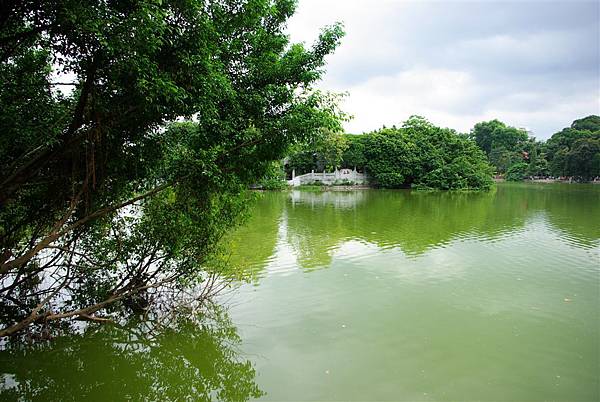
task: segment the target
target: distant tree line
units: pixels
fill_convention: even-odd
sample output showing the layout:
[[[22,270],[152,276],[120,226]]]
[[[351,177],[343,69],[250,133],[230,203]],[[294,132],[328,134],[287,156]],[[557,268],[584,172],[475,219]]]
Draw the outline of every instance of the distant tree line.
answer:
[[[331,171],[337,168],[356,168],[360,171],[367,171],[372,185],[384,188],[403,188],[410,187],[440,189],[486,189],[491,186],[493,173],[512,181],[520,181],[526,178],[568,177],[578,181],[589,181],[600,176],[600,117],[593,115],[574,121],[571,126],[556,133],[546,141],[539,141],[529,135],[525,129],[512,127],[498,120],[477,123],[469,134],[461,134],[451,129],[437,127],[421,117],[413,116],[400,127],[383,128],[372,132],[356,135],[331,132],[319,137],[319,142],[294,146],[286,159],[285,170],[289,177],[292,171],[298,175],[315,171]]]
[[[591,115],[573,122],[570,127],[565,128],[554,134],[546,141],[539,141],[529,136],[525,130],[509,126],[499,120],[477,123],[469,135],[487,155],[497,174],[505,176],[507,180],[519,181],[527,177],[570,177],[578,181],[588,181],[600,176],[600,116]]]

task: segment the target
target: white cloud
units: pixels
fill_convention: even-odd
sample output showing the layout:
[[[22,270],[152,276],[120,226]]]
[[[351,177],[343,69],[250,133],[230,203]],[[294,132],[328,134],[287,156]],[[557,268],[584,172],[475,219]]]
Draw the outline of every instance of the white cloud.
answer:
[[[376,128],[384,124],[388,126],[400,123],[413,114],[423,115],[433,120],[438,120],[442,117],[448,118],[456,122],[452,117],[451,112],[456,109],[462,109],[478,96],[477,89],[472,84],[472,78],[466,72],[420,68],[401,72],[395,75],[375,77],[348,89],[350,96],[345,105],[348,112],[356,117],[348,124],[347,129],[351,132],[363,132],[363,127]],[[447,126],[449,122],[435,121]]]
[[[322,27],[338,21],[344,22],[347,34],[338,50],[328,60],[327,73],[321,85],[324,89],[350,92],[344,108],[356,118],[345,126],[348,132],[370,131],[385,125],[399,124],[412,114],[423,115],[437,124],[466,132],[478,121],[497,117],[512,125],[530,128],[538,138],[546,138],[575,119],[590,114],[600,114],[600,25],[598,15],[600,5],[595,2],[470,2],[310,0],[300,0],[298,12],[289,23],[289,32],[293,41],[313,42]]]
[[[593,88],[573,94],[561,94],[543,90],[524,92],[509,90],[500,82],[479,82],[471,75],[463,71],[441,70],[417,68],[390,76],[375,77],[348,89],[350,96],[345,103],[345,109],[356,118],[347,124],[346,128],[349,132],[357,133],[395,124],[399,124],[413,114],[425,116],[437,125],[453,128],[462,132],[467,132],[478,122],[497,118],[519,127],[527,127],[538,138],[549,136],[554,131],[548,131],[545,136],[537,130],[541,127],[556,127],[555,131],[567,125],[573,120],[598,109],[598,95]]]

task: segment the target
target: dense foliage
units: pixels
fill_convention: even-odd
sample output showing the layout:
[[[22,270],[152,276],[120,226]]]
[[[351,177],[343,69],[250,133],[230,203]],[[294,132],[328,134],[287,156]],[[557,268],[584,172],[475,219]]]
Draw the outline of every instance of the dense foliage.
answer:
[[[465,189],[488,189],[492,184],[490,167],[487,163],[485,156],[473,141],[449,129],[437,127],[421,117],[412,116],[401,128],[383,128],[373,132],[360,135],[345,135],[344,147],[338,148],[341,149],[339,166],[367,171],[373,185],[384,188],[414,187],[446,190]],[[320,167],[313,162],[318,159],[321,151],[318,147],[313,150],[314,159],[305,157],[309,152],[291,156],[290,160],[294,161],[299,159],[303,160],[302,171],[308,171]]]
[[[512,165],[515,161],[522,161],[522,152],[524,145],[528,140],[528,133],[524,130],[508,126],[497,120],[493,120],[488,122],[483,122],[476,124],[471,133],[472,137],[480,148],[485,152],[492,164],[496,167],[497,171],[504,173],[508,167]]]
[[[68,0],[40,2],[2,2],[0,22],[0,296],[0,321],[7,325],[0,335],[10,335],[34,323],[44,324],[67,317],[97,319],[93,313],[145,308],[166,282],[191,286],[214,274],[199,275],[224,232],[236,222],[245,204],[244,188],[266,174],[272,161],[281,158],[290,145],[312,141],[326,130],[337,131],[340,127],[334,99],[310,88],[321,75],[325,56],[333,51],[343,33],[339,25],[324,30],[312,48],[289,43],[283,28],[296,7],[294,0],[210,0],[101,2]],[[168,124],[182,118],[193,118],[193,122]]]
[[[287,188],[288,186],[286,179],[284,170],[281,161],[276,161],[271,164],[259,182],[257,187],[264,190],[282,190]]]
[[[555,134],[545,143],[546,156],[551,174],[555,176],[571,176],[586,181],[600,176],[600,116],[589,116],[583,119],[575,120],[570,127],[566,128]]]
[[[412,117],[400,128],[385,128],[367,135],[368,139],[364,148],[367,169],[375,184],[387,188],[396,188],[410,185],[423,188],[446,189],[485,189],[491,186],[491,171],[483,154],[472,141],[450,129],[437,127],[420,117]]]
[[[367,165],[367,160],[365,154],[365,149],[367,145],[368,138],[364,135],[356,135],[348,134],[345,135],[347,147],[344,151],[342,158],[342,167],[347,168],[363,168]]]
[[[592,115],[575,121],[571,126],[556,133],[546,142],[541,142],[529,137],[526,131],[509,126],[497,120],[476,124],[471,133],[472,137],[486,154],[498,174],[506,174],[506,178],[510,180],[522,180],[527,177],[570,177],[583,181],[588,181],[600,175],[600,117]]]
[[[528,166],[525,162],[521,162],[513,164],[509,167],[506,173],[505,177],[507,181],[522,181],[526,176],[528,170]]]
[[[348,148],[346,137],[337,131],[327,130],[323,130],[322,135],[313,141],[297,145],[291,149],[287,158],[286,163],[288,170],[295,170],[297,174],[302,174],[310,172],[311,170],[322,171],[326,170],[331,171],[340,166],[344,152]]]

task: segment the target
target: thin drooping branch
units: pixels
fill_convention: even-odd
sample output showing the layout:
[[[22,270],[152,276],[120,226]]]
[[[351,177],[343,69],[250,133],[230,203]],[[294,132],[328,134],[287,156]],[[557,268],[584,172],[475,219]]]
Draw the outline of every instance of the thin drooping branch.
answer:
[[[21,256],[0,265],[0,275],[5,274],[14,268],[23,265],[33,258],[36,254],[58,238],[58,234],[61,228],[72,215],[77,205],[87,183],[84,183],[79,193],[72,198],[68,209],[64,216],[56,222],[51,230],[49,235],[45,237]]]
[[[160,192],[174,184],[174,182],[169,182],[158,186],[140,195],[123,202],[106,207],[98,210],[81,218],[62,230],[60,229],[71,215],[73,211],[74,206],[72,205],[68,212],[55,226],[49,235],[42,239],[32,248],[20,257],[11,260],[0,265],[0,275],[4,274],[17,267],[21,266],[29,261],[42,250],[61,237],[80,227],[93,219],[103,216],[133,204],[138,201],[142,200]]]
[[[40,314],[40,310],[65,286],[71,278],[67,275],[64,282],[42,301],[34,309],[27,318],[13,325],[0,330],[0,338],[13,335],[34,322],[39,321],[45,322],[80,316],[86,317],[111,304],[140,292],[153,288],[157,288],[174,281],[181,275],[177,274],[157,282],[143,285],[118,293],[114,293],[106,299],[101,302],[83,308],[60,313],[55,313],[47,312],[44,314]]]
[[[68,271],[64,281],[57,287],[32,310],[28,317],[21,321],[15,324],[0,331],[0,337],[9,336],[14,334],[20,331],[29,325],[34,322],[40,317],[39,312],[58,292],[64,288],[71,279]]]

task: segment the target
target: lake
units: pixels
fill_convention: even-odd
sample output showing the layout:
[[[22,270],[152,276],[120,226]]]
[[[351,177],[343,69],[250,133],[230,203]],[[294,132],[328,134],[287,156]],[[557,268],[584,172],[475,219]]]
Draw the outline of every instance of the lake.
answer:
[[[215,308],[210,325],[182,320],[171,329],[156,334],[141,323],[127,332],[111,327],[96,329],[88,336],[65,337],[48,344],[9,348],[0,353],[2,399],[73,400],[145,399],[292,400],[476,400],[533,401],[551,400],[598,401],[600,392],[600,185],[501,183],[490,193],[465,193],[365,190],[342,192],[300,192],[262,193],[247,224],[227,239],[231,251],[230,262],[250,270],[250,282],[220,297],[219,303],[228,309]]]

